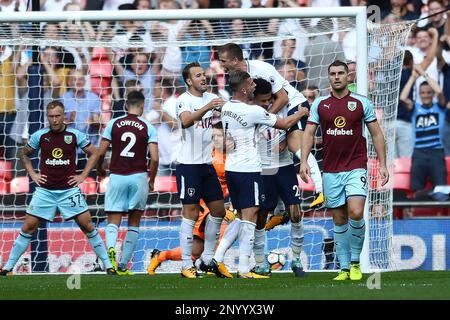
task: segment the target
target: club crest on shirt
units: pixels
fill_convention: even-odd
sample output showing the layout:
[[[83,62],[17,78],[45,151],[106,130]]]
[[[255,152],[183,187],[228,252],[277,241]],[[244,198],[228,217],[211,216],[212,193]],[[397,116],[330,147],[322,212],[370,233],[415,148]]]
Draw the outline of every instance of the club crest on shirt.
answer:
[[[195,193],[195,188],[188,188],[188,194],[191,198]]]
[[[347,106],[350,111],[355,111],[357,107],[357,103],[354,101],[349,101]]]
[[[64,142],[67,144],[71,144],[72,142],[72,136],[70,135],[65,135],[64,138]]]

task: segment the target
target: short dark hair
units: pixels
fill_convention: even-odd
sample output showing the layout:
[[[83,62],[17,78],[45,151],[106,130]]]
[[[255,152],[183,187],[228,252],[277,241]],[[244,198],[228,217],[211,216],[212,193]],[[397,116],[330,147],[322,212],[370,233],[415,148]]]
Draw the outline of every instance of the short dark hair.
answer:
[[[175,88],[176,86],[173,79],[169,79],[165,78],[161,81],[161,87],[165,90],[166,90],[168,94],[172,95],[175,91]]]
[[[219,47],[218,49],[218,53],[227,53],[229,58],[233,59],[236,58],[240,61],[241,61],[244,59],[243,54],[243,52],[239,45],[238,45],[234,43],[228,43],[224,45]]]
[[[305,90],[316,91],[314,90],[319,90],[318,86],[316,85],[309,85],[305,88]]]
[[[127,88],[138,86],[142,86],[141,82],[139,81],[141,80],[135,79],[130,79],[125,82],[124,87]]]
[[[419,32],[424,32],[428,33],[428,28],[424,27],[417,27],[415,31],[415,35],[416,37]]]
[[[182,72],[182,76],[185,83],[187,84],[187,80],[190,76],[190,69],[194,67],[201,67],[201,65],[197,62],[192,62],[185,66]]]
[[[242,85],[250,76],[247,72],[239,70],[234,70],[229,73],[229,84],[231,89],[233,93],[238,91],[241,87]]]
[[[426,81],[424,81],[420,83],[419,88],[421,88],[421,87],[426,85],[430,86],[430,84]]]
[[[136,6],[134,4],[130,3],[126,3],[122,4],[118,6],[118,10],[137,10]]]
[[[330,72],[330,68],[332,67],[336,67],[343,66],[346,72],[348,73],[349,69],[348,70],[348,65],[344,62],[340,60],[336,60],[328,66],[328,73]]]
[[[134,0],[132,4],[137,8],[141,0]],[[151,6],[152,8],[151,1],[147,0],[143,0],[149,3],[150,4],[150,8]]]
[[[261,78],[257,78],[253,80],[256,85],[254,93],[255,96],[260,95],[271,93],[272,93],[272,88],[271,84],[267,81]]]
[[[295,44],[297,42],[296,38],[286,38],[288,39],[283,39],[282,42],[282,44],[286,42],[287,41],[294,41]]]
[[[134,90],[129,93],[128,94],[126,98],[126,103],[128,107],[137,107],[145,103],[145,96],[141,92]]]
[[[47,111],[53,109],[57,107],[61,107],[63,110],[64,111],[65,109],[64,104],[59,100],[55,100],[51,101],[51,102],[47,104]]]

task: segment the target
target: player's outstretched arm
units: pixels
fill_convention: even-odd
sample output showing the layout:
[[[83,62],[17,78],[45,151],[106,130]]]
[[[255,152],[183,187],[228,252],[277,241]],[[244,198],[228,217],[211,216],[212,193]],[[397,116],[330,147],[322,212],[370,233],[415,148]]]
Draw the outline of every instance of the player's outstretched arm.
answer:
[[[307,161],[308,158],[314,143],[315,133],[317,129],[317,125],[309,122],[306,126],[305,130],[303,134],[301,146],[301,155],[300,172],[300,176],[302,180],[306,183],[308,183],[308,176],[311,176],[310,168]]]
[[[207,104],[198,110],[194,112],[185,111],[183,112],[179,115],[183,128],[188,128],[194,125],[195,121],[198,121],[202,119],[202,118],[207,112],[216,108],[221,108],[225,102],[225,101],[219,98],[217,98],[212,100]]]
[[[73,187],[75,187],[82,183],[86,178],[90,172],[95,166],[97,163],[99,159],[99,153],[97,149],[91,144],[90,144],[82,150],[87,154],[88,154],[89,158],[85,167],[83,171],[80,175],[77,175],[69,177],[69,179],[68,184],[72,186]]]
[[[275,124],[274,123],[274,128],[280,129],[287,130],[299,122],[302,117],[307,116],[309,115],[309,111],[307,108],[301,107],[300,106],[299,111],[298,111],[291,115],[287,117],[283,118],[277,118],[277,120]]]
[[[437,52],[439,48],[438,41],[439,43],[439,34],[437,29],[435,28],[429,28],[428,31],[432,41],[431,44],[426,51],[425,57],[424,58],[420,65],[424,70],[427,70],[429,66],[430,66],[437,54]]]
[[[271,108],[270,109],[270,113],[276,114],[284,107],[288,104],[289,100],[288,96],[286,91],[282,88],[274,94],[274,100]]]
[[[430,77],[428,73],[419,66],[415,66],[415,68],[426,80],[430,86],[432,88],[438,99],[438,104],[441,106],[445,106],[446,100],[441,87],[437,81]]]
[[[385,143],[384,136],[380,127],[377,121],[374,121],[366,124],[372,137],[373,144],[379,160],[380,164],[380,172],[382,179],[382,187],[389,181],[389,173],[387,169],[386,162],[386,148]]]
[[[153,142],[148,144],[149,151],[150,155],[150,160],[151,158],[149,169],[149,187],[150,191],[154,191],[154,184],[157,172],[159,161],[158,144]]]
[[[416,81],[419,76],[419,73],[415,70],[414,69],[411,75],[400,94],[400,101],[404,103],[407,109],[411,111],[412,110],[414,105],[413,100],[409,99],[409,95]]]
[[[22,149],[20,154],[20,158],[24,167],[31,178],[39,187],[47,181],[47,176],[36,173],[33,168],[31,161],[28,156],[35,150],[28,145],[25,145]]]

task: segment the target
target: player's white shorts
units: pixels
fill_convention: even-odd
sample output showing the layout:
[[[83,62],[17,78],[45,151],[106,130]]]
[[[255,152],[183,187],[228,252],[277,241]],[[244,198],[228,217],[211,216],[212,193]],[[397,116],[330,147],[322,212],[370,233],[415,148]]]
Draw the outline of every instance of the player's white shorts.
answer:
[[[127,175],[111,174],[109,183],[105,197],[105,212],[126,212],[134,210],[144,210],[146,205],[149,189],[147,178],[148,174],[146,173],[139,173]]]

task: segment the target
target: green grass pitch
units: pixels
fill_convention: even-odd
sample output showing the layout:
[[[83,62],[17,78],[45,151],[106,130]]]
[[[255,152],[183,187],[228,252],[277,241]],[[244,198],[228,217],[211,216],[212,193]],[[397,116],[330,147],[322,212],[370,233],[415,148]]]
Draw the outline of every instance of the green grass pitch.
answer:
[[[81,275],[80,282],[80,289],[68,290],[67,285],[68,275],[44,275],[0,277],[0,300],[19,299],[44,300],[61,299],[65,300],[130,299],[175,300],[248,300],[271,299],[275,300],[324,299],[356,299],[360,300],[393,299],[450,299],[450,271],[409,271],[407,272],[397,272],[381,273],[380,280],[381,288],[369,290],[366,285],[369,274],[365,275],[362,281],[354,281],[336,282],[331,280],[337,273],[309,273],[306,278],[296,278],[290,273],[276,273],[269,279],[221,279],[214,276],[209,276],[199,279],[184,279],[178,274],[166,274],[151,276],[141,274],[132,276],[109,276],[101,274]]]

